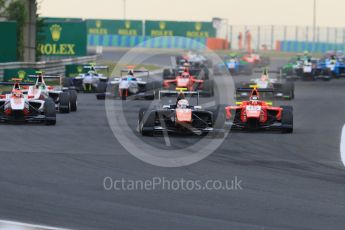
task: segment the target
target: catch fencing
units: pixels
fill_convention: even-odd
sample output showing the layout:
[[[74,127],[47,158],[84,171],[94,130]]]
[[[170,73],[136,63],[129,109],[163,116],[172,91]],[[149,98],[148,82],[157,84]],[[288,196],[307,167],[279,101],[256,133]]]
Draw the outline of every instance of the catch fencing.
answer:
[[[229,30],[232,49],[246,48],[247,39],[246,32],[249,31],[250,35],[252,49],[261,50],[273,50],[289,52],[301,52],[304,48],[313,50],[317,52],[322,52],[328,48],[339,48],[343,49],[345,42],[345,28],[323,27],[316,27],[314,32],[314,28],[311,26],[277,26],[269,25],[265,26],[259,25],[261,26],[232,25]],[[280,42],[290,42],[289,45],[284,44],[280,44]],[[290,45],[291,42],[297,44],[293,45]],[[240,39],[240,34],[242,34],[242,39]],[[308,45],[313,44],[315,45]]]

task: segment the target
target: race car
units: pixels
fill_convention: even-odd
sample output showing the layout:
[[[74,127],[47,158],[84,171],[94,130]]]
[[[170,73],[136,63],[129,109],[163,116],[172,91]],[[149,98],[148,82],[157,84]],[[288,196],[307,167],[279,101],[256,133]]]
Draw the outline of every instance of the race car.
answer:
[[[237,130],[256,131],[263,130],[280,131],[283,133],[293,133],[293,110],[291,106],[273,106],[271,102],[267,102],[260,99],[259,92],[267,92],[270,90],[264,89],[258,89],[254,88],[252,91],[248,100],[240,102],[237,102],[235,106],[228,106],[225,108],[226,114],[226,125],[232,130]]]
[[[212,67],[212,60],[211,60],[205,56],[197,52],[190,51],[183,55],[179,55],[175,57],[176,63],[178,65],[180,65],[186,62],[187,62],[193,66],[199,66]]]
[[[330,76],[334,78],[339,78],[344,75],[345,75],[345,62],[342,56],[331,55],[325,57],[319,61],[317,67],[319,72],[324,75]]]
[[[295,68],[296,75],[302,80],[313,80],[313,81],[321,79],[322,80],[328,81],[332,78],[328,71],[327,72],[322,69],[323,68],[318,68],[318,64],[319,60],[314,58],[310,58],[306,59],[302,62],[300,62],[299,66]]]
[[[84,69],[88,69],[88,73],[83,73],[73,78],[64,78],[63,81],[63,86],[67,88],[75,90],[79,92],[84,92],[93,93],[97,92],[97,87],[100,82],[107,82],[109,78],[101,73],[100,73],[96,70],[108,70],[110,69],[106,66],[96,66],[93,62],[92,64],[84,66]]]
[[[162,85],[161,81],[150,79],[150,74],[148,70],[142,69],[134,69],[134,67],[128,67],[128,69],[121,70],[121,76],[113,79],[107,82],[101,82],[98,84],[96,98],[103,101],[106,97],[119,98],[125,100],[130,96],[135,99],[142,99],[151,100],[155,99],[156,93],[161,86]],[[126,75],[122,74],[126,73]]]
[[[24,92],[31,98],[38,99],[44,99],[51,98],[55,104],[55,109],[61,113],[66,113],[73,112],[77,111],[77,91],[73,90],[64,89],[58,86],[50,86],[46,84],[45,79],[58,79],[61,83],[61,76],[44,76],[42,71],[37,71],[36,75],[29,75],[28,78],[35,78],[36,80],[35,84],[26,88]]]
[[[304,55],[299,54],[291,59],[290,59],[288,63],[280,68],[286,80],[317,80],[321,79],[327,81],[332,79],[331,74],[329,70],[323,66],[319,59],[311,57],[309,53],[305,51]]]
[[[189,92],[190,91],[199,91],[199,93],[205,95],[209,96],[213,96],[214,94],[214,84],[213,80],[206,80],[198,79],[194,76],[190,74],[188,68],[185,68],[182,74],[175,77],[175,79],[168,80],[164,80],[163,83],[163,88],[166,89],[175,90],[175,88],[187,88]]]
[[[196,76],[200,79],[208,80],[210,77],[210,73],[211,75],[209,68],[213,67],[212,66],[212,62],[201,55],[197,55],[193,56],[180,56],[172,57],[172,64],[173,68],[167,68],[163,69],[163,79],[165,80],[169,79],[173,79],[178,75],[182,73],[185,68],[188,68],[190,74],[194,76]]]
[[[41,99],[37,99],[24,93],[23,89],[21,88],[20,83],[21,79],[13,79],[14,83],[6,82],[0,83],[0,85],[5,85],[14,84],[11,92],[0,95],[0,122],[42,122],[48,125],[56,125],[56,113],[54,101],[50,98]],[[31,83],[25,83],[26,86]]]
[[[236,92],[237,98],[243,98],[243,97],[247,98],[249,95],[248,91],[243,89],[257,88],[258,89],[267,89],[272,91],[273,93],[272,97],[273,96],[274,98],[290,100],[294,99],[295,94],[294,91],[295,87],[294,86],[294,82],[288,81],[282,78],[281,73],[280,73],[276,71],[271,71],[266,68],[264,68],[262,74],[260,78],[252,79],[248,82],[242,82],[237,84],[236,88]],[[281,77],[277,78],[270,78],[269,73],[279,73]]]
[[[270,65],[270,58],[268,57],[261,56],[260,54],[253,52],[246,52],[248,53],[244,53],[241,59],[246,62],[252,64],[254,68],[259,68],[266,67]]]
[[[295,75],[295,69],[300,67],[299,66],[304,62],[301,61],[301,57],[298,55],[294,57],[293,57],[289,60],[287,64],[284,65],[280,68],[282,72],[285,77],[289,78]]]
[[[243,60],[236,54],[231,54],[230,56],[226,56],[223,58],[223,62],[218,64],[213,67],[213,71],[214,75],[222,75],[228,73],[233,76],[240,75],[252,75],[253,73],[253,68],[254,68],[253,64],[247,62]]]
[[[163,91],[165,90],[159,92],[159,97],[160,99],[162,94],[171,94],[178,95],[177,98],[176,103],[162,106],[161,108],[150,110],[146,108],[140,109],[138,121],[139,127],[139,132],[144,136],[153,136],[156,134],[161,134],[166,133],[170,134],[191,135],[204,135],[211,134],[217,137],[222,137],[224,133],[225,112],[219,107],[213,110],[205,110],[197,104],[196,106],[190,105],[189,101],[186,97],[186,95],[197,95],[198,99],[200,94],[196,91],[188,91],[184,92],[178,91]],[[223,119],[220,114],[224,114]]]

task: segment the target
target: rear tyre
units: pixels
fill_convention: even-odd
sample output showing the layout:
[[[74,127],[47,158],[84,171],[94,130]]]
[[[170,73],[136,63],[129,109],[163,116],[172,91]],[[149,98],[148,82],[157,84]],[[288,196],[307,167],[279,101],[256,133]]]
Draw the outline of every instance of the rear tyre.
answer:
[[[147,109],[146,108],[142,108],[139,110],[138,125],[139,126],[138,128],[140,133],[144,136],[153,136],[154,134],[154,115],[153,117],[150,113],[149,115],[145,120],[145,114],[147,111]]]
[[[126,100],[127,98],[127,89],[121,89],[121,100]]]
[[[214,82],[211,80],[205,80],[204,83],[203,87],[205,88],[203,90],[206,92],[207,96],[211,97],[214,96]]]
[[[284,96],[285,98],[286,96],[286,99],[290,100],[294,99],[294,83],[292,82],[286,82],[286,83],[282,85],[282,92]]]
[[[45,101],[44,107],[45,123],[47,125],[55,125],[56,123],[56,112],[55,105],[54,101],[50,98],[47,98]]]
[[[70,102],[69,93],[67,92],[62,92],[61,94],[60,92],[59,99],[59,112],[62,113],[69,113],[70,111]]]
[[[70,111],[73,112],[77,111],[77,92],[74,90],[70,90],[69,93],[70,107]]]
[[[170,69],[164,69],[163,72],[163,80],[171,79],[172,77],[171,78],[172,74],[171,72]]]
[[[107,82],[100,81],[97,86],[96,91],[98,93],[105,93],[107,88]]]
[[[280,108],[283,108],[281,120],[282,126],[282,133],[292,133],[293,131],[293,108],[290,106],[283,106]]]
[[[63,87],[71,87],[72,85],[72,79],[70,78],[66,78],[66,77],[62,79],[62,83]]]
[[[219,105],[214,109],[210,110],[213,114],[213,127],[216,129],[223,129],[225,124],[226,117],[225,112],[225,105]]]

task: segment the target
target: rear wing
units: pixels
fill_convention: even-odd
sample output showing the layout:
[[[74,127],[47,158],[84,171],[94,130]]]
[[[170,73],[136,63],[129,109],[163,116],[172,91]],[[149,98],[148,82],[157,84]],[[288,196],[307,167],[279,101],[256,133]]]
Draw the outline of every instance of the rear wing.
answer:
[[[26,86],[34,85],[34,83],[32,82],[20,82],[23,80],[19,78],[12,78],[10,82],[0,82],[0,85],[9,86],[7,85],[13,86],[17,84],[17,85],[21,85]]]
[[[133,76],[136,77],[144,77],[149,78],[150,76],[150,71],[146,70],[147,69],[122,69],[120,72],[121,77],[124,76],[124,72],[126,74],[128,74],[129,71],[132,70],[134,74],[138,73],[139,76]],[[144,76],[141,76],[142,75]]]
[[[87,65],[83,66],[83,68],[88,69],[102,70],[106,70],[104,69],[108,70],[110,68],[107,66],[96,66],[90,65]]]
[[[253,91],[253,88],[245,88],[244,87],[236,89],[236,99],[245,100],[247,100],[250,96]],[[265,88],[256,88],[256,91],[261,95],[259,96],[261,100],[269,99],[273,99],[274,97],[274,91],[273,89]]]
[[[236,92],[252,92],[254,88],[250,87],[240,87],[242,88],[238,88],[237,87]],[[274,90],[273,89],[265,88],[256,88],[257,92],[263,92],[267,93],[272,92],[273,94]]]
[[[60,86],[62,83],[62,76],[60,75],[29,75],[26,77],[36,79],[36,81],[40,82],[40,81],[48,79],[50,80],[53,79],[58,79],[59,81]]]
[[[30,86],[36,84],[32,82],[0,82],[0,85],[7,86],[12,86],[16,84],[18,84],[22,86]]]
[[[181,92],[182,93],[185,95],[189,95],[191,97],[195,95],[197,96],[197,105],[199,105],[199,99],[200,95],[199,91],[185,91],[169,90],[160,90],[159,93],[159,95],[158,99],[161,100],[162,96],[167,95],[176,96],[174,95],[178,96]]]
[[[83,68],[90,71],[91,70],[97,71],[98,70],[106,70],[107,72],[107,74],[109,74],[109,70],[110,70],[108,66],[104,66],[100,65],[99,66],[91,64],[89,65],[84,65]]]
[[[258,70],[255,70],[254,73],[260,73],[264,74],[262,73],[269,74],[278,74],[276,75],[280,78],[282,78],[283,74],[283,70],[281,69],[277,70],[266,70],[265,72],[261,70],[262,71]]]

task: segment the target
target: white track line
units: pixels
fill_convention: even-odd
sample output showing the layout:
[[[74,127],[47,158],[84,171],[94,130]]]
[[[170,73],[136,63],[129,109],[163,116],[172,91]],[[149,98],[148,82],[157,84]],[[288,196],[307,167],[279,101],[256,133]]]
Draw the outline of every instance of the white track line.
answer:
[[[0,220],[0,230],[69,230],[69,229],[53,227],[40,225],[31,224],[20,222],[5,220]]]
[[[341,158],[343,164],[345,167],[345,124],[342,129],[341,138],[340,146]]]

